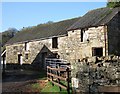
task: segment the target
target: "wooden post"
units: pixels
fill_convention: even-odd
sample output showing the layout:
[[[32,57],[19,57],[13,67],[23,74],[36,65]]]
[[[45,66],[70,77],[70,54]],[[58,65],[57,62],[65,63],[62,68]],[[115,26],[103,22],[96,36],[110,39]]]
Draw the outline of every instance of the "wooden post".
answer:
[[[68,94],[70,94],[70,88],[69,81],[70,83],[69,73],[69,69],[68,66],[66,70],[67,74],[67,90]]]
[[[47,78],[49,82],[49,78],[50,78],[48,74],[49,72],[48,65],[47,68]]]
[[[52,73],[52,70],[50,68],[50,73]],[[53,81],[53,76],[51,76],[52,80]],[[53,82],[52,84],[52,86],[54,86]]]
[[[56,64],[56,68],[60,68],[60,64],[58,64],[60,63]],[[57,76],[60,76],[60,72],[58,70],[57,72]],[[58,78],[57,80],[60,85],[60,79]],[[59,85],[60,92],[62,90],[60,86]]]

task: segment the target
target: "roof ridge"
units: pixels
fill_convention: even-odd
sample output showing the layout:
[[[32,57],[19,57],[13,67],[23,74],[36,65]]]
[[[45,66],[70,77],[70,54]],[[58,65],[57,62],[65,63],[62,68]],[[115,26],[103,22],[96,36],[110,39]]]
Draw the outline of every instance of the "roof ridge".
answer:
[[[43,25],[49,25],[59,23],[66,21],[72,20],[75,19],[80,18],[80,16],[78,17],[70,18],[63,20],[51,23],[52,24],[45,24],[47,23],[43,24],[39,24],[36,26]]]

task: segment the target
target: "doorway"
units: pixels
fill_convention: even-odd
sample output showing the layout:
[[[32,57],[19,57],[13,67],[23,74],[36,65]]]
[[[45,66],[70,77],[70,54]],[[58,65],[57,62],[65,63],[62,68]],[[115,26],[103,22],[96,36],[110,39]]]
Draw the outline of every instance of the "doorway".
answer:
[[[43,52],[41,57],[42,59],[41,58],[42,62],[42,66],[41,67],[46,70],[46,63],[45,59],[47,56],[47,52]]]
[[[18,64],[21,65],[22,65],[23,61],[22,56],[22,54],[18,54]]]

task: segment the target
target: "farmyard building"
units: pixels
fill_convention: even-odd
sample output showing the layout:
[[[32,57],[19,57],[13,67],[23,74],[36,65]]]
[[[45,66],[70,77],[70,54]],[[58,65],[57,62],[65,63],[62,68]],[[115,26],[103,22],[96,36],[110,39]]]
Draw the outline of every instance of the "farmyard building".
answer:
[[[87,57],[98,56],[105,56],[113,54],[116,55],[120,55],[120,7],[116,8],[103,8],[92,10],[86,13],[84,16],[67,20],[62,21],[44,25],[44,24],[39,25],[32,28],[28,28],[21,31],[13,38],[6,44],[6,62],[7,64],[18,65],[31,65],[36,69],[46,68],[45,59],[47,57],[53,58],[58,57],[56,58],[66,59],[69,63],[77,62],[83,58]]]

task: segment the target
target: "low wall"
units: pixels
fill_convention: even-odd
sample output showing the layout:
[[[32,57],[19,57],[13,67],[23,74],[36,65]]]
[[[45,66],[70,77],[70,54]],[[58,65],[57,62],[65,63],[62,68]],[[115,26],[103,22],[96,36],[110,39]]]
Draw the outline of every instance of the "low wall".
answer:
[[[73,90],[76,92],[80,92],[84,94],[86,92],[91,92],[97,94],[99,91],[100,93],[99,88],[101,86],[111,86],[115,85],[116,86],[120,85],[120,57],[116,56],[108,56],[104,57],[89,57],[88,59],[88,57],[81,60],[78,61],[80,62],[75,62],[71,64],[71,68],[72,84]],[[116,92],[120,92],[120,91],[116,91]]]

